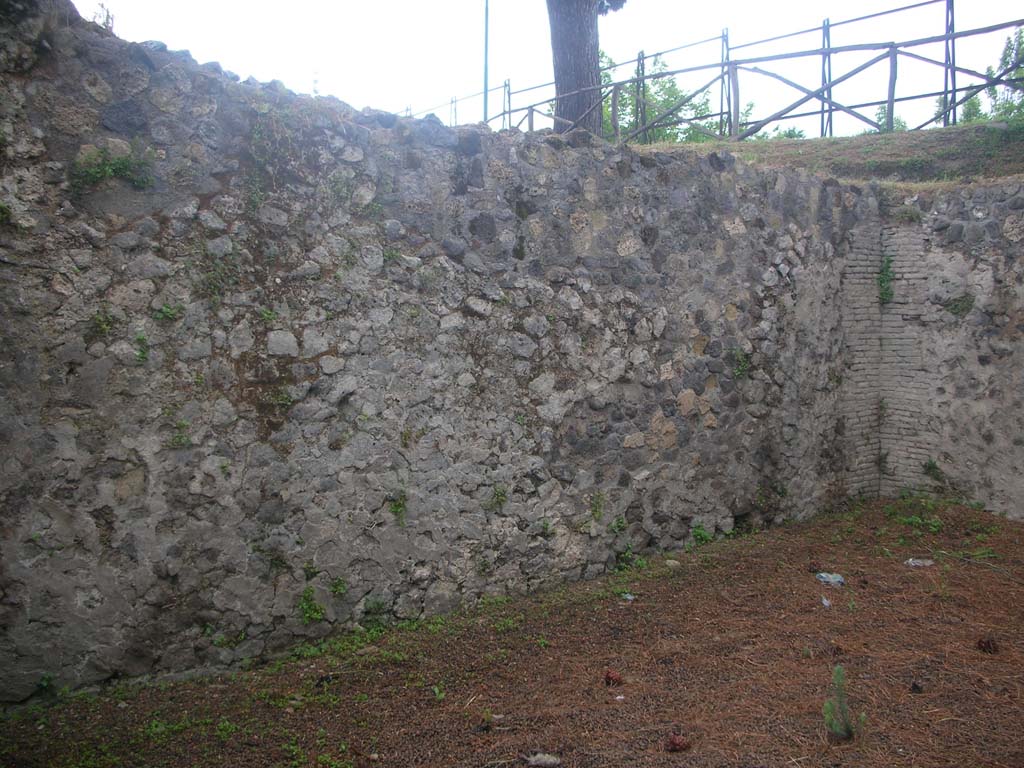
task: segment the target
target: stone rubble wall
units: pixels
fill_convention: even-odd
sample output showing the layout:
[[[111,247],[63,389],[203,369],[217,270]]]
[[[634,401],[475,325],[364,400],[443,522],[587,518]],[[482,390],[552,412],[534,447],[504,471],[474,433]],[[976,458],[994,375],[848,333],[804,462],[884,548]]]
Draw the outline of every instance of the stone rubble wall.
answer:
[[[958,487],[1009,513],[1023,449],[995,423],[969,432],[955,419],[1019,419],[1020,374],[1012,358],[1020,326],[1017,191],[1003,195],[976,249],[954,240],[960,210],[938,200],[915,236],[884,228],[877,194],[799,172],[755,170],[725,154],[640,154],[576,133],[560,138],[399,118],[236,78],[155,44],[127,44],[78,19],[69,5],[42,15],[26,8],[0,19],[0,212],[0,388],[0,699],[20,702],[38,691],[41,680],[76,686],[115,677],[235,666],[356,623],[436,614],[481,597],[596,576],[644,554],[685,547],[699,526],[711,534],[809,516],[853,493],[874,493],[913,480],[918,448],[880,420],[879,404],[902,379],[882,368],[907,356],[880,333],[917,294],[894,287],[900,301],[879,309],[876,280],[883,250],[898,251],[899,270],[949,263],[959,282],[929,284],[927,312],[899,314],[900,332],[926,345],[905,373],[914,381],[924,364],[944,393],[925,402],[939,463]],[[953,323],[933,305],[963,283],[977,295],[968,316]],[[942,458],[951,450],[971,471]]]

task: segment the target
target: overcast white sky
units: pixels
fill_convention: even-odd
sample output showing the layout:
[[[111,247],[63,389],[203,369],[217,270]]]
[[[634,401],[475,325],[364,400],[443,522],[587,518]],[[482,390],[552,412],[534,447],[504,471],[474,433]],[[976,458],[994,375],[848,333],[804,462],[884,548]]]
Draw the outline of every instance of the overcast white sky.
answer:
[[[114,17],[115,33],[128,41],[161,40],[173,49],[188,49],[199,62],[215,61],[244,78],[282,81],[294,91],[334,95],[358,108],[369,106],[396,112],[433,110],[446,123],[452,119],[450,98],[460,97],[455,117],[460,124],[482,119],[482,99],[461,99],[483,89],[484,0],[215,0],[104,0]],[[624,8],[600,21],[601,47],[617,61],[632,59],[640,49],[650,53],[715,36],[728,26],[733,46],[821,24],[823,18],[837,21],[911,3],[915,0],[819,0],[815,3],[745,0],[717,4],[664,0],[628,0]],[[509,79],[513,91],[552,80],[546,0],[490,0],[490,84],[494,87]],[[943,2],[893,16],[833,29],[832,45],[914,39],[944,33]],[[959,0],[955,14],[958,31],[1024,18],[1024,5],[1010,0]],[[740,89],[743,102],[756,102],[755,117],[764,115],[799,97],[798,93],[757,76],[743,76]],[[883,63],[835,90],[834,98],[846,103],[884,98],[889,70]],[[984,37],[958,41],[958,64],[980,70],[995,63],[1008,30]],[[900,60],[897,96],[942,88],[942,68]],[[819,84],[820,59],[808,59],[774,67],[776,71],[813,89]],[[771,45],[736,52],[733,57],[818,48],[820,32]],[[668,64],[675,69],[719,60],[718,42],[669,56]],[[913,125],[924,121],[935,110],[932,102],[900,106],[895,112]],[[833,59],[833,76],[838,76],[872,56],[863,52]],[[867,127],[852,118],[836,116],[836,134],[856,133]],[[554,91],[538,91],[513,97],[514,107],[543,99]],[[94,0],[73,0],[83,16],[91,19],[99,4]],[[713,76],[702,73],[681,81],[680,86],[695,88]],[[489,114],[501,111],[501,93],[495,91],[490,97]],[[942,46],[915,51],[942,60]],[[816,118],[799,123],[811,135],[817,135]]]

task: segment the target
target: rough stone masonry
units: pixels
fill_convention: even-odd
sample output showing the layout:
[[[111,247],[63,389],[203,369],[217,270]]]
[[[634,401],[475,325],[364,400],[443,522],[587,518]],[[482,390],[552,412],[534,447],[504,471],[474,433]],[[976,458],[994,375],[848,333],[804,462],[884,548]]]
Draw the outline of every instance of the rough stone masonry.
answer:
[[[1017,182],[937,192],[903,202],[801,172],[755,170],[726,154],[640,153],[577,133],[557,137],[400,118],[237,78],[156,43],[129,44],[80,19],[68,2],[3,4],[0,19],[0,700],[23,701],[44,686],[81,685],[115,677],[236,665],[360,621],[438,613],[479,597],[591,577],[649,551],[683,548],[697,530],[715,533],[815,514],[848,494],[888,494],[908,486],[957,494],[1019,518],[1024,462],[1020,336],[1024,197]]]

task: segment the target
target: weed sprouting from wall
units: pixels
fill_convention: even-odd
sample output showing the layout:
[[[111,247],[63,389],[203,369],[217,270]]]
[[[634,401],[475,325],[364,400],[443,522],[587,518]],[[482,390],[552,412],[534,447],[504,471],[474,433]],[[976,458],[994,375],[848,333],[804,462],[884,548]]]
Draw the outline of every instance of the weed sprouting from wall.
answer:
[[[130,155],[114,157],[105,147],[78,160],[72,166],[69,175],[72,193],[80,195],[108,179],[115,178],[123,179],[136,189],[146,189],[154,183],[151,155],[135,147]]]
[[[886,255],[883,259],[877,280],[879,291],[879,298],[880,304],[884,305],[890,303],[894,297],[894,291],[893,284],[895,275],[892,264],[893,264],[891,256]]]

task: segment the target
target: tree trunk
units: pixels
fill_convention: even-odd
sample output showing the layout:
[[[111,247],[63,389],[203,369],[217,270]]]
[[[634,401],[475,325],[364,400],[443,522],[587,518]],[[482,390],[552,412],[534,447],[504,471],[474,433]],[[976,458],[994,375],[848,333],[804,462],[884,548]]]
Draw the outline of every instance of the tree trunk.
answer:
[[[557,101],[555,113],[555,131],[566,132],[574,122],[596,135],[601,135],[602,117],[601,107],[593,105],[600,101],[599,74],[598,0],[547,0]],[[596,88],[585,93],[565,96],[585,88]],[[580,118],[594,107],[585,118]]]

